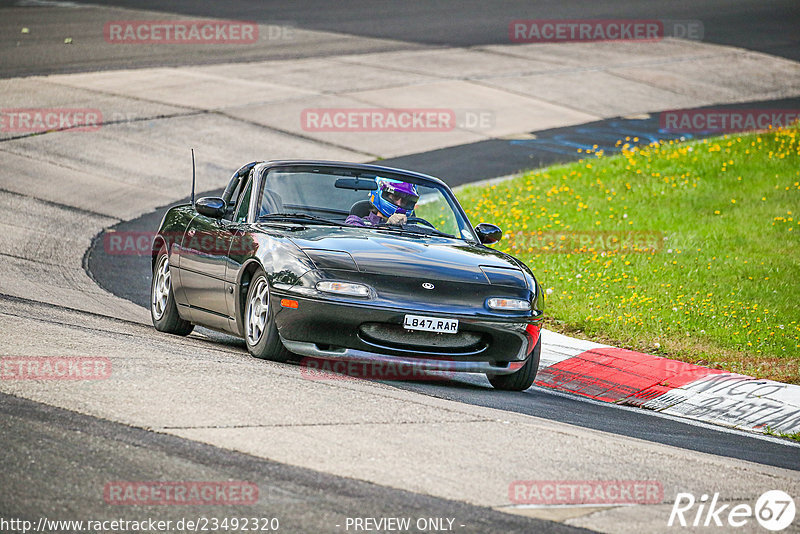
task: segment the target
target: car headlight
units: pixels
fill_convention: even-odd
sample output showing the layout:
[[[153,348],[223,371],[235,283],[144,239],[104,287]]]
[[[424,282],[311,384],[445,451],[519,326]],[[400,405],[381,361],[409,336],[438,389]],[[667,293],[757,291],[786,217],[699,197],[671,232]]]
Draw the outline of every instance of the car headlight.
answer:
[[[369,297],[371,294],[370,287],[366,285],[357,283],[337,281],[318,281],[315,286],[318,291],[329,293],[358,297]]]
[[[512,298],[489,298],[487,301],[487,306],[491,309],[505,311],[527,311],[531,309],[530,301]]]

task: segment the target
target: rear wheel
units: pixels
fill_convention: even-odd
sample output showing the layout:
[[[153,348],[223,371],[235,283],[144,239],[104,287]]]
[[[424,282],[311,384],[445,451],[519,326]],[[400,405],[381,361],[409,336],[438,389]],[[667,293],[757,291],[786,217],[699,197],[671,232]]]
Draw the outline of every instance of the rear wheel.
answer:
[[[287,361],[291,355],[285,348],[281,342],[274,319],[274,315],[270,307],[269,286],[264,270],[259,269],[253,274],[247,296],[244,320],[245,334],[245,340],[249,351],[254,357],[280,362]]]
[[[162,245],[157,256],[153,273],[151,288],[150,310],[153,323],[156,329],[163,332],[184,336],[192,332],[194,325],[179,316],[171,283],[171,276],[168,252],[166,246]]]
[[[504,375],[487,375],[488,379],[494,388],[502,390],[515,391],[523,391],[529,388],[535,380],[540,360],[541,344],[541,334],[532,352],[523,367],[513,373]]]

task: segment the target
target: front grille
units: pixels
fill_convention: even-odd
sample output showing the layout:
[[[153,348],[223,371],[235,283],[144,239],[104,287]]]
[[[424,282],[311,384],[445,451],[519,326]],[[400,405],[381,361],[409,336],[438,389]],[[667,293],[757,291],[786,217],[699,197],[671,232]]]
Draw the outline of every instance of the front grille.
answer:
[[[486,349],[488,342],[484,334],[466,331],[462,331],[455,334],[428,332],[408,330],[401,325],[384,323],[364,323],[359,328],[360,337],[367,343],[395,349],[430,353],[451,354],[476,354]]]

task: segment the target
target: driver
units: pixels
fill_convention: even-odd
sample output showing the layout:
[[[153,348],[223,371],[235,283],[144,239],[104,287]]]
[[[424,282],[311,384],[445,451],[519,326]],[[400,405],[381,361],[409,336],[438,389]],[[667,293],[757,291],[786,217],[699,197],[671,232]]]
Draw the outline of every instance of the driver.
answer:
[[[356,215],[351,215],[346,219],[345,224],[357,226],[376,226],[382,223],[393,225],[404,225],[407,221],[407,214],[412,212],[419,196],[415,185],[397,180],[382,178],[376,178],[377,188],[371,192],[369,198],[372,208],[369,214],[363,218]]]

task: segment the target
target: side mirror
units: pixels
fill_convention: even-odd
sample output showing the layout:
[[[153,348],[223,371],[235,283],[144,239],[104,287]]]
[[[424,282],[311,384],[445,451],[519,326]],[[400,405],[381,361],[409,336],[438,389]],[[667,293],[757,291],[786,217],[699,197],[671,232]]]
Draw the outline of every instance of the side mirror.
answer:
[[[502,237],[502,231],[498,226],[487,223],[480,223],[475,228],[475,230],[481,243],[487,245],[496,243],[500,241]]]
[[[216,219],[222,218],[225,214],[226,204],[222,198],[214,197],[204,197],[196,200],[195,207],[196,211],[202,215]]]

